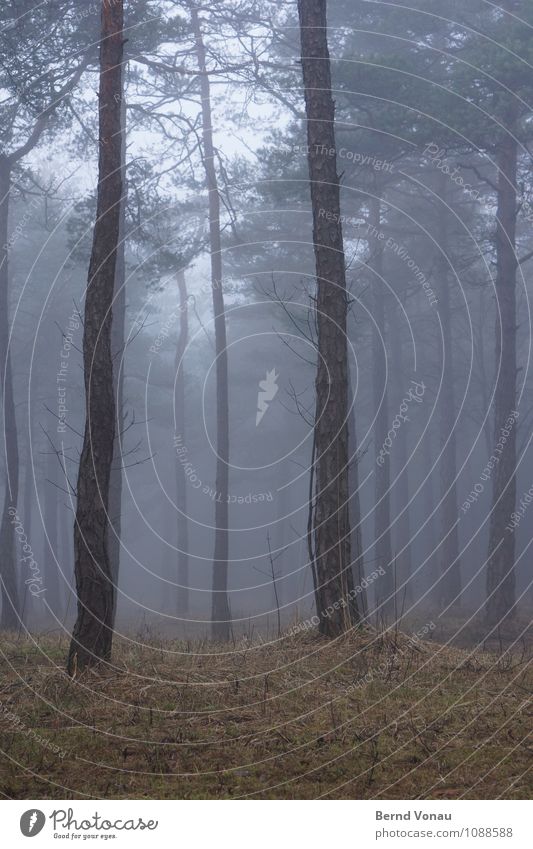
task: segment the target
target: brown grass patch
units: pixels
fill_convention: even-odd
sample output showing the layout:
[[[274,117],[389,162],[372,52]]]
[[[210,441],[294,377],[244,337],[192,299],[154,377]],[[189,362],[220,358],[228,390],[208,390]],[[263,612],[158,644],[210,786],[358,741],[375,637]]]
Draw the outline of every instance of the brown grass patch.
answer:
[[[297,799],[318,798],[531,798],[532,674],[526,651],[499,655],[461,649],[365,630],[330,644],[315,635],[288,637],[269,645],[245,641],[230,646],[164,641],[139,644],[121,639],[116,642],[112,667],[89,672],[72,681],[63,672],[66,644],[51,638],[21,641],[4,639],[1,644],[0,731],[1,748],[0,787],[7,798],[235,798],[244,797]]]

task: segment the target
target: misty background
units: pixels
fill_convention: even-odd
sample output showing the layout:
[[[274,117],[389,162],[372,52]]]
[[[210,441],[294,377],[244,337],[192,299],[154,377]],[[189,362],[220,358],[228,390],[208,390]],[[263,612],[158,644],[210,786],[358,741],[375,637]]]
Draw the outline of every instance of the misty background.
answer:
[[[505,111],[517,107],[516,241],[516,403],[506,427],[516,435],[516,505],[506,533],[514,537],[517,615],[525,622],[531,615],[531,533],[533,486],[530,298],[533,266],[531,154],[533,77],[529,63],[531,10],[518,2],[514,19],[488,3],[412,3],[409,11],[399,5],[331,0],[328,11],[342,216],[350,301],[348,330],[350,382],[358,440],[350,462],[357,466],[361,556],[358,563],[370,622],[380,621],[379,566],[394,571],[396,621],[437,624],[437,633],[482,634],[493,477],[497,474],[494,399],[500,364],[497,353],[500,307],[497,289],[498,136]],[[312,312],[315,278],[305,120],[296,9],[290,4],[227,2],[200,9],[210,82],[216,170],[219,182],[229,384],[229,599],[232,635],[276,637],[279,615],[284,629],[315,615],[307,539],[316,364],[316,329]],[[116,632],[186,638],[207,635],[210,621],[216,487],[216,362],[209,257],[208,206],[201,137],[201,97],[186,2],[128,3],[125,79],[126,139],[125,344],[114,359],[123,376],[122,493]],[[12,182],[7,249],[9,265],[9,348],[13,377],[19,476],[18,520],[42,577],[42,594],[27,591],[31,572],[15,533],[16,567],[22,603],[21,628],[34,633],[71,630],[76,608],[73,579],[74,488],[85,417],[82,360],[83,311],[97,184],[96,65],[92,56],[75,88],[65,96],[38,143],[16,164]],[[18,3],[5,3],[0,22],[2,148],[5,153],[25,141],[51,87],[57,91],[70,57],[98,41],[98,8],[89,2],[82,8],[51,4],[43,20],[18,14]],[[176,422],[177,374],[183,379],[184,403]],[[179,552],[188,561],[187,587],[178,578]],[[377,493],[376,478],[386,465],[388,478]],[[507,42],[523,47],[510,61]]]

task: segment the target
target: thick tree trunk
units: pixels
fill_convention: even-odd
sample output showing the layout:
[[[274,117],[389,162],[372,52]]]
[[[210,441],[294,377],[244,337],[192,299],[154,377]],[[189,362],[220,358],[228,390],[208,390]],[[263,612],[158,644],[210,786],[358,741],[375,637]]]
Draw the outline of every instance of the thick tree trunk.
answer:
[[[441,610],[451,607],[456,608],[460,607],[462,583],[459,550],[457,492],[456,478],[457,472],[455,381],[451,311],[450,284],[447,259],[450,249],[448,226],[448,177],[442,173],[439,183],[439,195],[441,199],[439,206],[437,241],[440,249],[438,256],[438,298],[443,337],[443,359],[441,400],[439,406],[439,419],[440,439],[442,452],[440,462],[441,531],[440,562],[440,577],[437,596]]]
[[[316,297],[316,319],[318,334],[314,468],[315,494],[313,517],[314,554],[312,563],[320,633],[330,637],[340,635],[351,627],[357,614],[357,606],[352,593],[353,585],[349,514],[348,383],[349,379],[346,330],[348,300],[346,288],[344,248],[340,215],[340,194],[335,155],[334,104],[331,92],[331,76],[327,37],[326,0],[298,0],[301,43],[301,55],[307,120],[308,160],[313,218],[313,236],[317,284]]]
[[[70,674],[110,658],[113,632],[114,590],[108,547],[108,512],[110,474],[113,456],[116,421],[111,340],[113,299],[122,189],[121,166],[121,111],[123,39],[123,2],[119,0],[109,3],[103,0],[101,16],[99,111],[99,138],[100,146],[97,209],[85,304],[83,345],[86,409],[85,431],[77,484],[77,505],[74,534],[75,542],[75,570],[78,601],[77,619],[73,631],[67,666]]]
[[[229,640],[231,627],[228,594],[228,566],[229,544],[228,527],[229,517],[228,504],[229,482],[229,414],[228,361],[226,335],[226,323],[222,282],[222,264],[220,218],[220,199],[215,165],[209,77],[207,73],[206,54],[197,9],[193,8],[191,13],[200,79],[202,106],[203,157],[208,194],[212,294],[214,315],[216,366],[217,449],[215,517],[215,538],[213,563],[212,634],[214,639],[222,641]]]
[[[115,590],[113,606],[113,629],[116,617],[120,563],[121,537],[123,466],[122,442],[125,417],[124,404],[124,364],[126,308],[126,266],[125,262],[127,189],[126,174],[126,118],[127,112],[124,94],[124,81],[122,81],[121,110],[122,143],[121,152],[122,197],[120,207],[119,237],[116,255],[112,333],[112,347],[114,390],[116,407],[116,430],[114,442],[113,460],[110,478],[109,505],[109,513],[111,528],[109,536],[109,556],[112,579]]]
[[[516,409],[516,386],[517,364],[516,341],[516,269],[517,169],[518,145],[515,134],[509,130],[501,144],[498,159],[498,192],[496,241],[497,259],[496,287],[497,303],[496,332],[496,358],[497,380],[495,389],[494,452],[499,459],[494,470],[488,553],[486,617],[490,625],[496,625],[506,618],[513,619],[515,612],[516,597],[515,580],[515,535],[506,529],[516,505],[516,423],[513,419]]]
[[[186,615],[189,610],[189,534],[187,510],[187,486],[185,470],[182,463],[176,461],[176,495],[177,517],[177,586],[176,609],[178,615]],[[175,423],[176,433],[180,435],[184,444],[186,444],[185,419],[185,381],[184,358],[188,342],[188,299],[185,273],[182,269],[177,272],[177,281],[179,296],[180,326],[178,342],[176,348],[175,366],[176,370],[175,387]]]
[[[11,186],[11,169],[9,161],[4,155],[0,155],[0,360],[3,412],[2,431],[5,462],[5,488],[3,508],[0,529],[0,574],[2,585],[2,608],[0,626],[1,630],[14,630],[18,628],[20,620],[20,601],[16,566],[15,535],[13,519],[17,509],[19,477],[19,462],[11,360],[9,345],[9,304],[8,239],[9,206]]]
[[[377,455],[385,444],[389,429],[389,406],[387,378],[387,354],[385,346],[387,335],[387,319],[386,310],[387,300],[383,269],[383,240],[381,226],[381,199],[376,189],[376,196],[369,198],[368,232],[370,283],[373,292],[372,305],[373,324],[372,343],[372,377],[375,423],[375,446]],[[388,454],[381,455],[382,462],[375,464],[375,505],[374,509],[375,559],[375,566],[386,571],[376,583],[377,616],[379,621],[388,621],[394,616],[395,610],[394,588],[395,582],[391,537],[390,482],[390,458]],[[393,451],[398,447],[394,444]]]

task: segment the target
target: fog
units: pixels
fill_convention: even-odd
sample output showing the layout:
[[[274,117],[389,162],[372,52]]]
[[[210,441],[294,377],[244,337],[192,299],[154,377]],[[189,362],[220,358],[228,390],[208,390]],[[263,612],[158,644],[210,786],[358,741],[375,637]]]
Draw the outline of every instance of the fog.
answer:
[[[532,384],[530,363],[531,289],[530,71],[505,66],[506,38],[526,39],[527,24],[509,24],[483,3],[445,4],[456,21],[385,5],[329,0],[328,18],[337,147],[319,154],[338,162],[348,301],[347,339],[350,380],[350,468],[357,466],[357,489],[350,492],[351,532],[361,536],[354,581],[367,601],[367,624],[394,620],[409,629],[428,622],[462,642],[497,637],[485,617],[487,596],[512,574],[513,628],[531,615]],[[227,1],[202,12],[211,101],[220,225],[229,403],[229,479],[227,492],[217,484],[217,363],[210,263],[210,223],[197,58],[186,3],[131,3],[124,60],[126,210],[125,214],[124,343],[114,351],[115,393],[123,418],[114,468],[122,471],[116,636],[147,633],[170,638],[195,638],[210,635],[216,503],[228,502],[228,596],[232,639],[272,638],[317,614],[308,542],[317,352],[313,223],[296,7],[262,2],[248,6]],[[7,347],[13,376],[18,456],[9,471],[20,478],[13,558],[20,597],[19,631],[70,633],[76,616],[73,534],[77,476],[84,431],[83,317],[94,220],[98,165],[96,79],[98,8],[70,10],[63,56],[43,48],[24,58],[19,81],[6,70],[22,37],[37,38],[31,16],[10,23],[10,10],[2,11],[2,157],[24,145],[53,88],[57,92],[82,52],[89,47],[86,69],[52,114],[36,145],[13,164],[5,267],[9,266]],[[486,590],[492,521],[510,484],[500,458],[515,439],[513,509],[498,519],[505,538],[513,537],[514,559]],[[511,408],[495,407],[509,346],[516,350],[516,381]],[[380,568],[394,575],[393,613],[383,611]],[[472,73],[469,62],[497,30],[502,40]],[[505,166],[502,152],[508,138],[517,139],[516,178]],[[508,224],[502,181],[509,181],[517,206]],[[505,302],[511,289],[516,300],[516,328]],[[506,594],[497,624],[507,619]],[[3,460],[3,490],[11,486]],[[327,208],[318,217],[337,224]],[[52,7],[42,26],[54,26]],[[110,513],[109,537],[118,533]],[[187,290],[180,301],[180,274]]]

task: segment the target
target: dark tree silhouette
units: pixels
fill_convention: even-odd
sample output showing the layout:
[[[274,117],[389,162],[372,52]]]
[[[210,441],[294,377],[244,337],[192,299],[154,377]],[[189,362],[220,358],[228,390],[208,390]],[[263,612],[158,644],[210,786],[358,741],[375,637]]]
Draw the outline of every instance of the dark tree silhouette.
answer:
[[[100,78],[99,91],[99,177],[96,214],[85,304],[83,345],[86,409],[85,431],[77,484],[77,504],[74,533],[75,543],[75,572],[78,601],[77,617],[73,631],[67,665],[70,674],[110,658],[113,632],[114,589],[108,547],[109,517],[108,513],[109,489],[116,423],[111,336],[112,332],[112,312],[122,193],[121,145],[122,141],[121,110],[123,44],[123,2],[119,0],[110,3],[103,0],[101,11]]]
[[[333,638],[352,627],[356,607],[349,593],[353,586],[350,538],[349,507],[348,384],[349,378],[346,329],[348,300],[346,288],[344,248],[340,215],[340,196],[335,154],[334,105],[331,92],[331,76],[327,37],[326,0],[298,0],[301,41],[301,53],[307,121],[308,160],[313,218],[313,236],[317,284],[316,315],[318,334],[318,351],[314,458],[315,492],[313,510],[313,573],[320,632]]]

